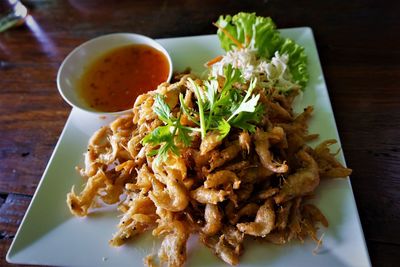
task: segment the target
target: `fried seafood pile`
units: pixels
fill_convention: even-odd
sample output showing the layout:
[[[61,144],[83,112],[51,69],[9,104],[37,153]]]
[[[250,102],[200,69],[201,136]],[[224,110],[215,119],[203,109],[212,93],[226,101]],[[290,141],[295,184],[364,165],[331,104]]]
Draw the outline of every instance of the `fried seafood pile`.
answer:
[[[222,140],[215,130],[207,132],[203,139],[200,131],[191,131],[187,134],[190,138],[190,145],[179,139],[174,143],[176,147],[165,152],[161,161],[155,151],[160,153],[161,143],[168,143],[166,136],[158,145],[154,142],[142,142],[150,132],[161,131],[166,123],[156,113],[156,100],[161,98],[167,105],[172,118],[178,118],[179,129],[191,129],[196,124],[187,113],[183,112],[181,104],[196,110],[196,84],[201,89],[204,81],[192,75],[182,75],[177,82],[161,84],[155,91],[151,91],[137,98],[132,114],[118,118],[108,126],[100,129],[90,139],[85,159],[85,166],[79,172],[87,181],[82,193],[76,194],[73,188],[67,197],[68,206],[74,215],[85,216],[100,203],[113,204],[117,203],[122,214],[117,230],[109,243],[114,246],[120,246],[130,238],[149,230],[154,236],[164,238],[158,252],[158,259],[169,266],[182,266],[186,259],[186,244],[190,234],[198,234],[200,242],[207,246],[221,259],[230,265],[237,265],[244,250],[243,243],[246,238],[263,240],[277,244],[284,244],[294,239],[303,240],[308,237],[318,241],[316,226],[320,223],[327,228],[329,222],[315,205],[307,203],[307,199],[313,195],[321,179],[348,176],[352,171],[342,166],[329,148],[336,140],[328,140],[313,148],[307,145],[307,141],[317,138],[317,134],[308,134],[307,125],[314,109],[310,106],[304,109],[303,113],[295,115],[291,104],[298,93],[296,89],[283,93],[276,90],[255,85],[254,92],[258,95],[264,111],[253,132],[233,127]],[[223,87],[224,79],[218,79],[218,91]],[[242,84],[235,84],[236,90],[246,90]],[[152,265],[152,259],[146,258],[147,264]]]

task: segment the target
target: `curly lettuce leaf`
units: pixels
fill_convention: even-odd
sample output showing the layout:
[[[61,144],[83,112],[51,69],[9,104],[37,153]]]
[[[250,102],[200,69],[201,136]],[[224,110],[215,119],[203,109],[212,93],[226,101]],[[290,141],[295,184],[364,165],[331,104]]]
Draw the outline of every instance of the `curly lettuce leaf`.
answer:
[[[307,68],[307,56],[305,52],[303,47],[293,41],[293,40],[286,38],[279,48],[279,52],[281,55],[286,54],[289,56],[288,66],[295,82],[300,85],[304,88],[307,83],[309,79]]]
[[[258,56],[269,59],[271,59],[277,50],[281,54],[285,53],[289,55],[288,66],[295,82],[304,88],[307,83],[309,78],[307,70],[307,57],[303,47],[299,45],[292,40],[287,38],[282,38],[277,30],[275,25],[271,18],[258,16],[254,13],[249,13],[241,12],[233,16],[220,16],[216,24],[218,25],[219,29],[217,33],[222,47],[226,52],[237,48],[237,44],[233,41],[231,37],[235,39],[246,48],[256,49]]]

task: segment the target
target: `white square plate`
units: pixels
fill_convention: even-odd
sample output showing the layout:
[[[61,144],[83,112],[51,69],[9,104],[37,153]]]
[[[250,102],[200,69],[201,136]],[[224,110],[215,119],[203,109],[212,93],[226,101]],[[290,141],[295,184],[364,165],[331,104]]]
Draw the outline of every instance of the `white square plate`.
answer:
[[[89,137],[101,126],[109,123],[113,118],[104,118],[73,109],[26,214],[7,255],[7,260],[12,263],[69,266],[139,266],[143,264],[142,259],[151,252],[155,252],[157,243],[150,234],[137,237],[120,248],[109,247],[108,241],[116,230],[119,213],[111,209],[104,209],[93,213],[86,218],[76,218],[70,214],[66,204],[66,195],[73,185],[80,185],[83,181],[73,167],[82,164],[83,156]],[[308,240],[303,244],[296,242],[281,246],[257,242],[247,242],[239,266],[360,266],[371,266],[369,259],[349,178],[323,181],[317,191],[315,202],[329,220],[329,228],[322,228],[318,234],[325,233],[322,247],[317,255],[311,254],[316,244]],[[313,105],[315,109],[310,125],[310,133],[320,133],[319,142],[326,139],[339,139],[329,98],[311,28],[303,28],[281,29],[282,35],[291,38],[305,47],[309,58],[310,81],[301,99],[295,107],[299,111],[308,105]],[[203,73],[203,63],[223,53],[216,35],[207,35],[157,40],[170,52],[175,70],[181,71],[190,66],[195,73]],[[227,266],[215,257],[211,251],[198,243],[196,237],[189,239],[187,266]],[[344,163],[344,156],[340,151],[339,158]]]

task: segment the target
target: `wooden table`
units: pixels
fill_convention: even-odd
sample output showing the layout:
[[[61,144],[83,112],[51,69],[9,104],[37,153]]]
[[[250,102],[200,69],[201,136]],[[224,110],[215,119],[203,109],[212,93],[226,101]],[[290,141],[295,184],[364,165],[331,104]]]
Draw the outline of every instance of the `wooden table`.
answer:
[[[400,29],[398,14],[400,7],[399,1],[393,0],[382,3],[378,1],[294,1],[262,0],[252,1],[158,1],[78,1],[31,0],[24,2],[30,10],[33,19],[27,25],[0,33],[0,266],[7,266],[5,255],[37,186],[71,109],[61,98],[56,88],[56,73],[64,57],[76,46],[89,39],[103,34],[115,32],[135,32],[157,38],[207,34],[215,33],[216,29],[211,23],[221,14],[234,14],[240,11],[255,11],[260,15],[271,16],[280,28],[303,26],[310,26],[314,32],[347,163],[354,170],[351,180],[372,263],[376,266],[398,266],[400,259],[400,151]]]

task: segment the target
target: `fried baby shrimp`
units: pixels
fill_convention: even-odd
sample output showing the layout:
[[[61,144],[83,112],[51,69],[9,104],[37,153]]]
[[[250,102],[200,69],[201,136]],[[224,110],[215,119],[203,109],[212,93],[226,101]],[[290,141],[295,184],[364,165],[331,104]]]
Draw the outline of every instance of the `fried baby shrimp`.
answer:
[[[207,175],[206,179],[204,183],[204,187],[208,189],[209,188],[216,188],[220,185],[224,185],[226,189],[226,185],[231,185],[233,189],[238,189],[240,185],[241,182],[235,173],[231,171],[227,170],[222,170],[211,174]]]
[[[229,264],[237,264],[243,251],[243,238],[247,235],[278,244],[283,244],[293,239],[302,240],[308,236],[316,239],[317,224],[328,226],[327,220],[316,206],[302,203],[302,197],[312,193],[322,177],[333,177],[352,172],[338,163],[328,147],[334,142],[329,140],[312,149],[305,143],[317,136],[307,134],[307,122],[312,112],[312,107],[306,108],[303,113],[295,117],[291,107],[296,91],[281,94],[273,89],[257,88],[260,99],[267,109],[257,124],[256,132],[236,129],[231,129],[225,139],[221,140],[216,128],[208,128],[204,139],[197,130],[200,110],[196,110],[196,97],[187,78],[191,77],[203,88],[202,81],[191,76],[183,76],[179,82],[173,84],[163,83],[156,90],[137,97],[131,115],[118,118],[107,127],[103,127],[93,135],[88,144],[88,152],[85,156],[85,168],[79,172],[88,181],[80,195],[75,195],[73,187],[67,198],[68,206],[73,214],[84,217],[98,201],[109,203],[119,202],[119,210],[123,213],[116,232],[110,241],[110,245],[119,246],[135,235],[153,229],[153,236],[164,236],[158,256],[162,263],[169,266],[182,266],[186,260],[186,244],[190,234],[199,234],[201,242],[212,249],[217,256]],[[179,151],[176,155],[171,152],[161,162],[154,159],[162,154],[154,155],[164,142],[143,145],[142,139],[158,127],[165,124],[154,111],[155,94],[162,95],[177,126],[195,130],[190,133],[191,145],[186,147],[178,138],[173,143]],[[225,81],[219,76],[219,90],[223,87]],[[249,86],[233,84],[239,91]],[[181,110],[180,99],[189,109]],[[148,259],[147,264],[154,264]]]
[[[315,205],[311,204],[306,204],[302,206],[302,210],[304,214],[306,214],[312,218],[313,222],[320,222],[324,227],[328,227],[329,225],[329,223],[325,216],[323,214]]]
[[[110,128],[112,131],[114,135],[118,135],[118,137],[123,138],[121,137],[129,138],[131,138],[130,137],[132,133],[132,129],[136,128],[132,121],[133,119],[133,114],[128,114],[130,115],[124,115],[120,117],[115,120],[110,124]]]
[[[288,224],[290,212],[292,207],[293,203],[292,201],[288,201],[284,203],[278,209],[276,221],[276,225],[275,227],[279,230],[284,230]]]
[[[311,116],[314,109],[312,106],[307,106],[302,113],[296,117],[292,125],[293,126],[304,134],[307,132],[308,125],[307,123]]]
[[[231,265],[237,265],[239,262],[239,257],[243,251],[243,244],[242,246],[244,236],[243,233],[239,232],[238,229],[232,226],[227,226],[222,229],[222,235],[207,236],[203,234],[200,234],[200,241],[213,250],[214,253],[222,260],[227,263]]]
[[[152,190],[148,193],[150,198],[154,202],[156,206],[163,208],[170,211],[176,212],[184,210],[188,206],[189,200],[187,193],[187,189],[183,183],[173,178],[165,177],[160,176],[162,175],[156,175],[152,179]]]
[[[170,155],[166,161],[158,165],[153,163],[153,167],[154,175],[149,175],[152,183],[152,189],[149,193],[150,197],[156,205],[170,211],[178,212],[183,210],[187,207],[189,200],[187,189],[183,181],[186,177],[186,167],[183,160]]]
[[[261,182],[266,180],[274,174],[272,171],[266,168],[260,164],[259,163],[255,166],[251,167],[241,170],[238,175],[243,183],[250,183],[252,184]],[[259,165],[261,166],[256,166]]]
[[[271,94],[272,101],[279,103],[280,105],[281,106],[289,112],[292,113],[292,105],[294,100],[301,90],[300,88],[293,88],[292,90],[288,92],[282,93],[276,90],[274,90]]]
[[[184,181],[187,177],[187,168],[184,159],[175,155],[169,155],[167,159],[164,163],[159,165],[154,165],[153,163],[153,170],[154,170],[158,173],[166,173],[167,177],[174,178],[180,181]]]
[[[274,229],[275,223],[275,219],[276,217],[274,209],[274,203],[272,198],[266,200],[264,204],[258,209],[255,220],[254,222],[239,223],[235,226],[242,232],[249,235],[256,236],[264,237]]]
[[[113,137],[112,131],[109,126],[105,126],[97,130],[89,140],[88,149],[85,155],[85,168],[80,172],[82,176],[86,176],[87,177],[95,175],[97,169],[103,165],[107,165],[113,162],[117,156],[118,150],[118,146],[117,139]]]
[[[99,167],[102,165],[96,162],[97,157],[95,153],[88,148],[88,150],[85,154],[84,152],[84,168],[76,167],[82,177],[89,177],[95,175]]]
[[[165,96],[165,102],[167,103],[171,110],[179,103],[179,95],[180,93],[188,91],[186,87],[187,82],[188,78],[194,78],[193,75],[189,74],[188,75],[184,75],[178,82],[170,84],[171,83],[165,82],[163,83],[158,86],[156,92]]]
[[[243,161],[238,162],[225,166],[224,169],[227,170],[235,172],[236,171],[240,171],[244,169],[250,168],[251,165],[249,161],[247,161],[243,160]]]
[[[239,262],[239,253],[235,251],[235,249],[231,246],[229,244],[226,240],[225,236],[221,235],[217,243],[214,248],[214,250],[217,256],[227,263],[231,265],[237,265]]]
[[[327,221],[320,211],[315,207],[310,204],[308,204],[306,208],[302,207],[302,211],[301,212],[302,216],[301,225],[301,230],[297,237],[301,240],[303,240],[309,236],[316,242],[319,244],[322,241],[318,239],[317,234],[317,224],[318,222],[327,223]]]
[[[289,111],[284,108],[278,103],[272,101],[268,101],[267,104],[268,110],[268,114],[271,119],[279,121],[291,121],[293,120],[292,116]]]
[[[248,155],[250,153],[251,143],[251,138],[250,134],[246,131],[242,131],[239,135],[239,143],[242,149],[242,150],[247,151]]]
[[[289,229],[289,233],[287,238],[288,240],[289,241],[295,238],[299,238],[299,235],[301,231],[301,224],[302,218],[300,206],[302,201],[302,197],[297,197],[299,198],[292,199],[293,203],[290,211],[288,224],[287,226]]]
[[[267,235],[266,235],[264,239],[267,241],[277,245],[283,245],[288,242],[287,241],[288,232],[283,230],[279,230],[277,231],[275,230],[273,231]]]
[[[112,153],[112,148],[109,138],[112,134],[112,132],[110,128],[106,126],[102,127],[93,134],[89,140],[87,152],[84,154],[85,160],[84,159],[85,164],[85,168],[80,170],[80,175],[88,177],[92,176],[96,174],[97,170],[103,164],[99,159],[100,154],[105,154],[112,156],[116,156],[116,150],[114,150],[115,154],[113,155],[109,153]],[[103,159],[105,156],[103,155]]]
[[[278,126],[283,128],[287,136],[288,135],[292,135],[297,136],[302,139],[300,143],[304,145],[304,139],[307,135],[308,127],[308,122],[311,117],[313,110],[314,110],[312,106],[307,106],[301,114],[296,117],[293,122],[287,123],[277,123]],[[289,145],[289,148],[293,148]]]
[[[201,155],[205,155],[212,150],[218,146],[222,143],[219,132],[217,131],[212,131],[214,132],[209,132],[202,141],[200,147],[200,153]]]
[[[157,228],[153,230],[153,235],[158,236],[167,234],[166,235],[163,240],[158,254],[160,261],[166,263],[170,267],[177,267],[181,266],[185,263],[186,259],[186,244],[189,237],[189,227],[183,222],[176,220],[172,220],[174,221],[168,223],[164,222],[160,224]]]
[[[120,201],[120,195],[123,194],[124,187],[127,181],[131,179],[131,176],[129,172],[122,169],[122,171],[120,172],[116,172],[112,170],[106,173],[107,179],[105,183],[105,188],[100,190],[99,194],[102,201],[107,204],[114,204]]]
[[[230,224],[235,225],[237,221],[237,212],[238,204],[232,201],[228,201],[228,203],[223,208],[224,216],[226,217]]]
[[[255,203],[249,203],[244,206],[238,211],[234,213],[233,214],[233,218],[229,220],[232,224],[236,224],[243,216],[255,216],[257,213],[260,207],[260,206]]]
[[[202,232],[206,235],[213,235],[217,233],[222,227],[222,223],[221,221],[223,217],[223,216],[217,205],[211,204],[206,204],[204,215],[204,218],[206,223],[202,229]]]
[[[95,202],[95,198],[98,194],[99,190],[105,187],[107,178],[104,172],[100,168],[96,174],[90,177],[89,178],[85,186],[83,191],[77,196],[74,191],[74,187],[73,186],[71,192],[67,194],[67,204],[71,212],[72,213],[77,216],[85,216],[88,214],[88,210]]]
[[[153,107],[155,91],[150,91],[150,92],[138,96],[135,101],[133,108],[133,122],[137,125],[142,125],[149,121],[152,121],[158,119],[158,117],[156,113],[152,110]]]
[[[196,189],[191,191],[190,193],[190,197],[200,203],[205,204],[212,204],[216,205],[219,202],[225,201],[226,197],[231,193],[229,192],[224,190],[212,189],[205,188],[204,186],[201,186]]]
[[[185,166],[186,165],[188,169],[192,169],[196,171],[200,176],[201,174],[201,169],[207,165],[210,158],[210,152],[205,155],[201,155],[199,151],[197,149],[191,148],[186,148],[182,150],[182,154],[181,156],[185,162]]]
[[[137,169],[137,174],[135,183],[128,183],[124,186],[127,190],[132,191],[140,190],[142,194],[147,194],[152,187],[152,185],[153,173],[152,173],[147,165],[142,165],[142,166],[138,171]]]
[[[337,178],[346,177],[351,174],[352,170],[343,166],[335,157],[336,153],[331,153],[329,147],[338,141],[331,139],[325,141],[320,144],[313,150],[311,150],[311,153],[315,159],[318,164],[321,179],[326,178]]]
[[[274,188],[272,187],[261,191],[257,194],[257,198],[260,199],[267,199],[273,196],[279,192],[279,189],[278,188]]]
[[[121,161],[122,160],[129,160],[133,158],[130,153],[127,146],[129,141],[130,141],[132,134],[135,130],[136,129],[136,125],[134,125],[132,119],[133,119],[133,115],[131,114],[129,115],[125,115],[120,117],[114,121],[110,124],[110,130],[111,128],[113,134],[112,136],[118,144],[118,148],[116,158],[117,158]]]
[[[235,252],[238,254],[241,254],[242,250],[242,244],[244,240],[244,234],[241,232],[235,227],[231,225],[226,225],[222,228],[222,232],[224,236],[226,241],[233,247],[235,248]]]
[[[276,203],[279,204],[294,198],[297,197],[306,195],[314,191],[319,184],[320,180],[318,166],[314,159],[306,152],[304,150],[300,150],[297,154],[297,156],[301,163],[304,167],[299,169],[294,173],[288,176],[284,182],[280,191],[274,198]]]
[[[114,167],[115,171],[119,172],[123,170],[126,172],[131,173],[134,168],[135,165],[133,160],[128,160]]]
[[[272,138],[276,138],[276,135],[272,135],[259,129],[258,128],[255,134],[254,133],[255,145],[255,149],[260,158],[260,160],[263,166],[268,169],[275,173],[284,173],[288,171],[288,167],[285,162],[283,163],[274,163],[272,154],[270,150],[270,139]]]
[[[210,171],[222,166],[227,162],[228,162],[233,159],[239,154],[242,149],[238,141],[235,141],[229,145],[224,149],[221,151],[216,151],[211,155],[210,164]]]
[[[237,201],[235,201],[235,206],[237,206],[237,202],[243,202],[248,200],[251,196],[254,190],[254,184],[252,183],[242,183],[239,189],[235,191],[237,197]]]
[[[112,239],[108,242],[113,246],[120,246],[126,242],[126,240],[137,234],[141,233],[155,226],[156,221],[158,217],[156,214],[156,208],[152,201],[149,197],[138,194],[133,194],[128,197],[127,207],[123,206],[126,210],[118,225],[118,231],[114,234]]]
[[[145,158],[144,155],[138,155],[140,154],[143,147],[141,143],[141,141],[145,135],[143,135],[139,134],[138,129],[135,129],[132,134],[132,136],[130,140],[128,142],[126,147],[131,156],[131,158],[135,160],[136,161],[138,161],[138,158]]]

